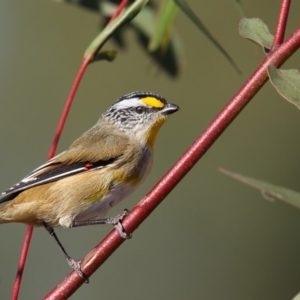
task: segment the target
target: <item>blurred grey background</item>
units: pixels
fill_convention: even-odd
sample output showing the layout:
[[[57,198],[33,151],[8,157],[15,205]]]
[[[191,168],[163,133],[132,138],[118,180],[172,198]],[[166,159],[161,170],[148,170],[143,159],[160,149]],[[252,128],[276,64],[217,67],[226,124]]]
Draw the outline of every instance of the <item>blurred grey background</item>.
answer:
[[[218,168],[223,167],[299,191],[299,138],[300,116],[298,109],[284,101],[267,83],[231,126],[169,196],[133,235],[132,239],[124,243],[92,277],[89,285],[84,285],[71,299],[291,299],[300,289],[300,244],[299,240],[300,212],[294,208],[280,202],[268,202],[257,192],[220,174]],[[239,37],[237,30],[240,17],[230,1],[205,1],[189,0],[190,5],[239,66],[243,73],[240,77],[215,48],[184,15],[180,14],[176,24],[184,44],[187,63],[180,77],[175,81],[162,72],[137,46],[131,32],[126,33],[130,44],[126,51],[120,52],[114,63],[100,62],[90,66],[81,84],[60,142],[58,151],[65,149],[77,137],[96,122],[101,113],[118,97],[133,90],[146,90],[160,93],[181,107],[180,112],[170,118],[161,131],[157,140],[153,171],[147,181],[130,197],[115,208],[110,215],[132,207],[172,165],[205,128],[258,66],[263,56],[255,45]],[[0,92],[0,130],[1,150],[0,165],[1,173],[0,190],[4,190],[45,161],[65,100],[81,61],[84,50],[98,32],[100,21],[98,15],[71,5],[47,1],[0,1]],[[70,270],[62,254],[43,228],[34,231],[21,289],[20,299],[40,299],[65,277]],[[20,224],[0,225],[1,248],[0,263],[0,299],[10,298],[26,226]],[[78,229],[57,230],[60,239],[73,257],[80,259],[112,229],[108,225]],[[281,0],[245,1],[244,5],[249,17],[260,17],[274,32]],[[293,1],[287,31],[289,35],[299,24],[300,1]],[[283,67],[300,69],[298,52]],[[105,48],[115,48],[110,41]]]

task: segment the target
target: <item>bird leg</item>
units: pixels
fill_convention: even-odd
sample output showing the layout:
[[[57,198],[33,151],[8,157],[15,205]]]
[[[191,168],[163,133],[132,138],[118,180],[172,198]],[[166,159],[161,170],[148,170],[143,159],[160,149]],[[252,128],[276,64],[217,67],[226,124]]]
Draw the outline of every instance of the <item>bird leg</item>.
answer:
[[[73,221],[71,228],[72,227],[77,227],[90,225],[105,224],[109,224],[114,226],[114,227],[118,232],[122,238],[126,239],[130,239],[132,235],[125,232],[121,222],[124,218],[129,212],[126,208],[123,213],[116,215],[118,216],[108,218],[98,219],[93,220],[77,221]]]
[[[53,228],[49,226],[46,222],[43,222],[43,224],[45,228],[48,232],[54,239],[65,256],[69,265],[78,275],[84,279],[86,283],[89,283],[89,279],[84,275],[80,267],[80,262],[75,260],[69,256],[57,236]]]

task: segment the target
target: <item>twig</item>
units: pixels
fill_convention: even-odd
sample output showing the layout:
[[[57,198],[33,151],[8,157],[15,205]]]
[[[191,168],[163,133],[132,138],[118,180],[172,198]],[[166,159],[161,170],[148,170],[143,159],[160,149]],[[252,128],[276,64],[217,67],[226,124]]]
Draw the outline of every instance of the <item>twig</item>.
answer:
[[[281,6],[278,19],[275,35],[272,47],[272,50],[274,50],[283,42],[288,16],[291,0],[282,0]]]

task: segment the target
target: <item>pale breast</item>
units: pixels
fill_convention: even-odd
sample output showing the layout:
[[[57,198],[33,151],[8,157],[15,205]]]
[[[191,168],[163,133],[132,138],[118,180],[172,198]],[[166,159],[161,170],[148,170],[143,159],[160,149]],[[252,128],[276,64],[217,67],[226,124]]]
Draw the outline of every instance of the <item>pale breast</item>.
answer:
[[[84,210],[80,212],[74,217],[74,221],[80,221],[96,219],[103,218],[111,208],[120,202],[134,191],[137,186],[146,178],[149,173],[151,169],[152,163],[152,149],[146,148],[141,154],[137,161],[137,164],[133,167],[131,166],[133,169],[130,177],[120,180],[116,180],[111,186],[107,194],[97,201],[94,201],[88,204]],[[119,173],[123,173],[125,168],[127,171],[130,167],[124,165],[115,171]]]
[[[120,184],[116,184],[114,188],[109,191],[107,195],[106,195],[101,199],[92,203],[90,203],[88,207],[83,211],[78,214],[74,219],[74,221],[81,221],[97,219],[105,217],[105,216],[110,209],[112,207],[117,204],[125,198],[134,191],[135,187],[129,184],[122,184],[118,183]]]

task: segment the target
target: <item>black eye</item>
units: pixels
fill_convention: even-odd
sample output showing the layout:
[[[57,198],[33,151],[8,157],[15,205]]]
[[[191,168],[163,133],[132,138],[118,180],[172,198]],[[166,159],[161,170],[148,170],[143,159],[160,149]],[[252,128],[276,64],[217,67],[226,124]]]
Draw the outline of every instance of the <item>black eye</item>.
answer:
[[[135,112],[139,114],[143,113],[145,111],[144,107],[140,106],[136,106],[138,107],[135,107]]]

